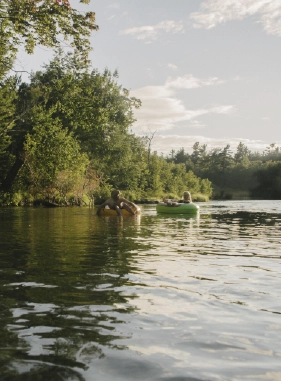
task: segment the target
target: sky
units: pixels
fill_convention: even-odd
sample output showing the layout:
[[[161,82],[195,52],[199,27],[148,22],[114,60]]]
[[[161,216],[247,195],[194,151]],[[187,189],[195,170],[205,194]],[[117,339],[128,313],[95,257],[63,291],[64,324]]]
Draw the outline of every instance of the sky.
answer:
[[[92,67],[102,71],[106,68],[119,71],[119,84],[130,91],[130,95],[139,98],[142,102],[142,107],[134,112],[136,120],[131,130],[138,135],[146,135],[152,138],[152,150],[165,155],[182,148],[190,154],[194,143],[207,144],[207,149],[222,148],[229,144],[234,154],[240,141],[252,151],[262,151],[271,144],[281,145],[280,129],[281,113],[281,0],[273,0],[91,0],[89,5],[80,4],[78,0],[70,0],[71,6],[82,12],[95,11],[99,30],[91,34],[91,44],[93,49],[90,55]],[[48,63],[51,58],[51,53],[47,48],[38,47],[32,57],[21,52],[17,60],[18,69],[30,71],[39,70],[43,63]]]

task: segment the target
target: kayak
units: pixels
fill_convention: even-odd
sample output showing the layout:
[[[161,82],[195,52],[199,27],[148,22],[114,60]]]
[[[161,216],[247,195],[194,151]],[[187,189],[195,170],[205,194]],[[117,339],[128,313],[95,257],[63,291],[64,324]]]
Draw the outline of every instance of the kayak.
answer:
[[[156,205],[156,210],[158,213],[173,214],[184,214],[195,213],[199,211],[199,206],[191,202],[192,203],[175,203],[175,205],[171,206],[167,206],[167,204],[162,202]]]
[[[112,209],[106,208],[102,209],[101,208],[100,215],[109,216],[116,216],[118,215],[116,211]],[[125,209],[121,209],[122,211],[122,215],[128,215],[132,216],[132,214],[128,211]],[[141,213],[141,209],[137,206],[136,214],[140,214]]]

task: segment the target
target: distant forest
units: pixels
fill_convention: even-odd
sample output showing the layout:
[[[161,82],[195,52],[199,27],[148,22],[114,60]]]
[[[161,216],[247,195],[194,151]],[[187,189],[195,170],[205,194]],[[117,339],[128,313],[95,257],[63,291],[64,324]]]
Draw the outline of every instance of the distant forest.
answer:
[[[187,171],[193,171],[196,176],[209,179],[212,183],[213,189],[212,198],[217,199],[237,199],[246,198],[269,199],[281,199],[281,148],[272,143],[262,153],[256,152],[251,152],[244,143],[239,143],[235,152],[232,152],[229,145],[223,148],[216,148],[208,150],[206,144],[199,144],[198,142],[193,145],[193,152],[189,154],[185,152],[184,148],[177,151],[172,151],[166,161],[178,164],[184,164]]]

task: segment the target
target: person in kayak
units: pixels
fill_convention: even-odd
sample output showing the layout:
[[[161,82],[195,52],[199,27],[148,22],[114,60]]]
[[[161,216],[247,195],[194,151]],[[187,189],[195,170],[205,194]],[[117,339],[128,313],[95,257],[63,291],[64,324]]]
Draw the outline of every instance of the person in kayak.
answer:
[[[99,215],[101,210],[107,206],[111,209],[116,210],[116,211],[119,216],[122,216],[122,209],[125,209],[133,215],[137,214],[135,213],[137,209],[136,205],[130,201],[126,199],[121,197],[121,192],[118,190],[113,190],[111,193],[111,197],[99,206],[97,211],[97,215]]]

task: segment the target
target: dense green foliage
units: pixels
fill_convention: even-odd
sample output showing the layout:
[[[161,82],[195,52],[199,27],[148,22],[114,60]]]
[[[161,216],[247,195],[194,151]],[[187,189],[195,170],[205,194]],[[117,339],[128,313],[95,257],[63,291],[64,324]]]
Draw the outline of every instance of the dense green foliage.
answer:
[[[81,13],[72,8],[69,0],[1,0],[0,7],[0,199],[1,204],[27,204],[46,201],[54,203],[92,203],[94,199],[106,198],[112,188],[119,188],[130,199],[171,197],[179,198],[186,189],[193,193],[193,198],[209,199],[214,191],[214,196],[223,198],[238,195],[268,198],[280,198],[281,182],[281,150],[273,144],[263,154],[251,153],[247,147],[240,142],[234,155],[228,146],[207,151],[207,146],[196,143],[190,155],[182,149],[166,158],[151,152],[151,137],[139,137],[129,131],[134,119],[134,109],[141,106],[141,101],[129,95],[129,91],[118,84],[118,73],[105,69],[103,73],[89,69],[88,55],[90,48],[89,38],[91,31],[97,29],[94,12]],[[38,44],[56,49],[56,57],[43,70],[30,75],[30,81],[24,84],[18,76],[10,76],[15,58],[21,45],[30,55]],[[66,54],[61,51],[61,38],[69,41],[74,50]],[[90,0],[79,0],[88,4]]]
[[[129,95],[129,91],[118,84],[118,72],[112,73],[106,69],[102,74],[95,70],[89,72],[78,55],[58,53],[54,60],[41,71],[32,74],[29,83],[22,83],[18,77],[8,77],[1,82],[0,99],[2,106],[0,114],[0,187],[2,204],[22,204],[46,201],[54,203],[90,203],[96,200],[107,197],[111,189],[120,188],[126,197],[133,199],[172,197],[179,198],[185,190],[191,191],[196,200],[211,197],[220,198],[243,197],[280,198],[281,149],[273,144],[263,153],[253,153],[240,142],[235,153],[231,152],[229,146],[207,150],[207,146],[196,143],[191,154],[187,153],[182,149],[177,152],[173,151],[167,158],[150,152],[151,138],[137,136],[130,132],[130,127],[134,121],[133,110],[141,106],[141,101]]]
[[[106,69],[102,74],[95,70],[89,72],[78,55],[59,52],[53,61],[41,71],[32,74],[29,83],[22,83],[18,77],[8,77],[1,82],[0,99],[2,106],[0,114],[0,187],[2,204],[29,204],[37,201],[67,204],[71,203],[88,204],[96,200],[107,197],[111,189],[120,188],[126,197],[133,199],[172,197],[179,198],[185,190],[190,190],[196,199],[243,197],[280,198],[281,178],[281,150],[273,144],[264,153],[253,153],[240,142],[235,153],[231,152],[229,146],[207,150],[207,146],[196,143],[191,154],[187,153],[182,149],[177,152],[173,151],[167,158],[150,152],[151,138],[137,136],[130,132],[130,127],[134,121],[133,110],[141,106],[141,101],[130,96],[129,92],[118,84],[118,72],[112,73]]]
[[[8,148],[11,143],[11,137],[9,133],[12,129],[14,125],[15,119],[15,102],[17,98],[16,79],[14,78],[10,78],[4,81],[0,87],[0,102],[1,106],[0,113],[0,177],[5,177],[7,170],[12,159],[10,154]]]
[[[134,121],[133,110],[141,105],[140,100],[130,96],[128,91],[118,84],[118,72],[112,73],[106,69],[102,74],[95,70],[89,73],[76,55],[59,53],[52,62],[41,71],[31,75],[29,83],[22,83],[17,79],[12,77],[3,82],[0,95],[5,105],[0,121],[1,141],[0,158],[2,162],[0,177],[0,189],[2,193],[2,203],[25,204],[40,200],[63,203],[88,203],[95,199],[107,197],[111,188],[118,188],[125,191],[124,195],[132,199],[168,196],[178,198],[187,189],[198,194],[202,193],[208,198],[212,192],[211,183],[207,180],[201,180],[190,170],[186,171],[185,165],[172,163],[154,153],[148,151],[148,139],[137,136],[130,132],[130,127]]]
[[[15,58],[20,46],[23,46],[27,53],[33,53],[35,46],[40,45],[53,48],[61,46],[61,38],[69,42],[69,46],[74,47],[76,52],[85,63],[87,62],[88,53],[90,49],[89,37],[92,30],[96,30],[98,28],[95,22],[95,12],[89,12],[83,14],[72,8],[68,0],[1,0],[0,7],[0,80],[12,69]],[[83,3],[88,3],[90,0],[79,0]]]
[[[214,189],[213,198],[234,198],[253,197],[267,199],[281,199],[281,148],[272,143],[263,153],[251,152],[245,145],[240,142],[235,153],[231,152],[229,144],[223,148],[217,148],[207,151],[207,145],[200,145],[198,142],[193,145],[193,151],[190,155],[182,149],[177,152],[172,151],[166,161],[179,164],[184,164],[187,171],[191,170],[198,176],[208,178],[212,183]]]

